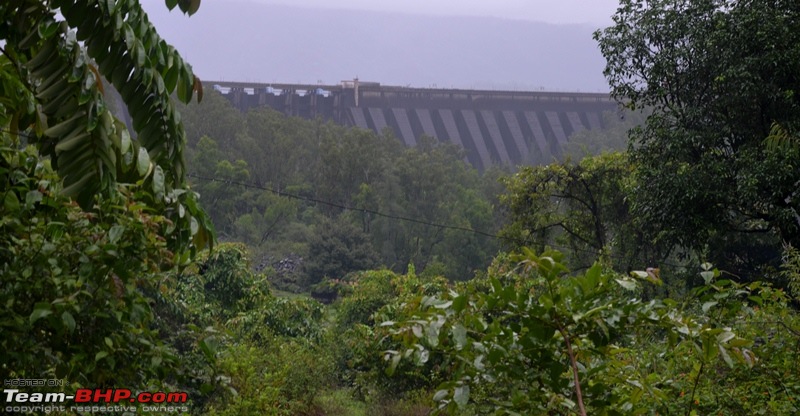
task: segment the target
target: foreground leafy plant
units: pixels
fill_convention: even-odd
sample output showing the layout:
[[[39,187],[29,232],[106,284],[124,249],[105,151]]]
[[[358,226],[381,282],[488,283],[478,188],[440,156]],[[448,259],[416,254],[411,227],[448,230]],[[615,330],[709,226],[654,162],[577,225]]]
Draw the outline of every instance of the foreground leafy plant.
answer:
[[[173,91],[184,102],[189,103],[196,91],[198,100],[202,98],[202,86],[190,67],[173,48],[160,38],[138,1],[61,0],[50,2],[39,0],[10,0],[0,5],[0,93],[4,98],[0,106],[0,129],[17,141],[20,136],[36,147],[42,156],[50,159],[53,167],[64,182],[60,193],[74,199],[85,210],[93,210],[97,193],[106,196],[117,192],[117,184],[145,183],[150,195],[147,204],[170,218],[174,226],[167,235],[172,251],[187,254],[183,264],[194,251],[210,245],[213,239],[213,229],[205,213],[197,205],[197,195],[186,188],[184,159],[185,133],[171,99]],[[102,76],[118,90],[132,118],[133,133],[110,112]],[[199,0],[180,2],[183,11],[194,13]],[[175,7],[175,1],[168,1],[168,6]]]
[[[641,347],[646,334],[664,339],[657,350],[669,358],[672,348],[685,344],[697,352],[700,366],[709,366],[721,359],[730,367],[753,365],[755,355],[745,348],[750,342],[736,335],[730,327],[719,326],[720,320],[684,313],[678,303],[668,299],[643,301],[638,296],[642,283],[659,284],[658,270],[635,272],[629,277],[606,271],[597,263],[582,275],[570,276],[557,251],[538,256],[524,248],[521,254],[511,257],[509,262],[497,264],[486,279],[473,281],[441,296],[423,296],[408,302],[398,322],[386,321],[382,325],[401,348],[385,351],[389,374],[405,359],[422,366],[435,355],[444,356],[449,364],[449,380],[441,385],[433,398],[442,410],[457,414],[470,406],[482,413],[525,414],[548,412],[588,414],[642,414],[669,401],[671,380],[639,362],[636,349]],[[708,281],[697,296],[711,296],[704,301],[703,312],[723,305],[722,299],[738,299],[751,293],[751,289],[713,281],[719,272],[705,270]],[[734,302],[724,312],[735,316]],[[694,381],[704,376],[702,369],[695,374]]]
[[[0,360],[0,367],[10,376],[28,378],[65,378],[78,385],[144,385],[152,380],[158,383],[176,370],[180,361],[152,327],[153,315],[149,300],[143,293],[158,291],[158,276],[162,270],[172,268],[174,257],[162,235],[168,221],[164,216],[150,213],[137,199],[140,187],[123,188],[115,197],[98,200],[99,214],[85,212],[61,194],[59,178],[31,145],[21,152],[7,136],[0,136],[0,245],[0,310],[1,346],[5,352]]]
[[[159,331],[164,288],[161,273],[189,263],[197,251],[212,245],[213,228],[197,201],[199,196],[187,188],[184,175],[184,130],[170,98],[174,91],[183,102],[189,102],[196,91],[202,97],[199,81],[177,52],[159,37],[137,0],[11,0],[0,3],[0,256],[0,302],[3,356],[0,365],[6,375],[25,378],[65,378],[76,386],[143,387],[183,382],[190,371]],[[133,133],[109,111],[102,75],[118,89],[133,119]],[[180,1],[182,11],[194,13],[200,0]],[[167,0],[167,7],[174,8],[179,1]],[[167,300],[167,310],[180,308]]]

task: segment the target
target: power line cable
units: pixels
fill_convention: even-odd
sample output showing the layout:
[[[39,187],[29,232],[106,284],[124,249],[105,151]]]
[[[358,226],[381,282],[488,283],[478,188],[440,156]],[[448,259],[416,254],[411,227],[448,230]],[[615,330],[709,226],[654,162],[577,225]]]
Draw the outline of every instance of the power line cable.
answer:
[[[437,223],[420,219],[387,213],[367,208],[354,207],[316,198],[294,194],[246,182],[210,177],[190,173],[185,176],[210,182],[216,182],[239,186],[246,188],[259,190],[272,193],[279,196],[338,208],[343,210],[367,213],[393,220],[409,222],[431,227],[454,230],[470,233],[522,246],[527,246],[532,242],[528,239],[521,240],[515,238],[466,227]],[[600,254],[595,250],[561,246],[549,242],[546,246],[566,251],[582,252],[596,256]],[[14,134],[31,139],[37,138],[22,132],[13,132],[0,126],[0,131]],[[660,264],[673,267],[685,267],[685,266],[661,261]],[[612,254],[608,257],[619,259],[627,259],[622,256]]]
[[[500,235],[470,228],[458,226],[436,223],[420,219],[386,213],[367,208],[354,207],[320,199],[290,193],[250,183],[212,177],[207,177],[200,175],[190,173],[186,176],[210,182],[217,182],[240,186],[246,188],[255,189],[269,192],[284,197],[333,207],[345,210],[367,213],[390,219],[415,223],[436,228],[457,230],[472,233],[486,237],[502,240],[514,243],[524,243],[523,241]],[[7,129],[0,127],[1,130],[11,134],[16,134],[33,140],[36,137],[20,132],[14,133]]]
[[[371,209],[354,207],[319,199],[290,193],[250,183],[226,179],[223,179],[193,174],[186,174],[190,177],[206,181],[223,183],[269,192],[284,197],[309,202],[316,203],[350,211],[369,213],[378,216],[390,219],[415,223],[436,228],[456,230],[475,234],[494,239],[512,243],[521,246],[527,246],[532,242],[527,239],[523,240],[475,229],[464,227],[438,223],[399,215],[389,214]],[[560,250],[580,252],[595,255],[599,255],[598,251],[573,247],[571,248],[550,243],[545,245]],[[660,264],[677,268],[686,266],[661,261]],[[610,257],[622,260],[627,259],[623,256],[611,254]]]
[[[266,191],[280,196],[329,206],[345,210],[367,213],[390,219],[415,223],[438,228],[457,230],[476,234],[487,237],[515,242],[520,242],[511,238],[470,228],[445,224],[436,223],[425,220],[386,213],[367,208],[353,207],[319,199],[290,193],[249,183],[231,180],[207,177],[194,174],[187,174],[187,176],[211,182],[217,182],[230,184],[252,189]]]

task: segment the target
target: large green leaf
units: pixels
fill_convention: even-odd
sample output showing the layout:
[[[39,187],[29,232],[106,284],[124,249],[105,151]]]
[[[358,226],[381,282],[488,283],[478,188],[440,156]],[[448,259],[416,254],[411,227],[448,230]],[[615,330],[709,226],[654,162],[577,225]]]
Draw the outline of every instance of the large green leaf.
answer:
[[[469,400],[470,393],[470,389],[469,385],[462,385],[464,386],[459,386],[454,389],[453,400],[459,407],[463,408],[468,404]]]
[[[47,302],[40,302],[35,304],[34,309],[29,318],[30,324],[34,324],[37,321],[52,314],[53,313],[51,304]]]

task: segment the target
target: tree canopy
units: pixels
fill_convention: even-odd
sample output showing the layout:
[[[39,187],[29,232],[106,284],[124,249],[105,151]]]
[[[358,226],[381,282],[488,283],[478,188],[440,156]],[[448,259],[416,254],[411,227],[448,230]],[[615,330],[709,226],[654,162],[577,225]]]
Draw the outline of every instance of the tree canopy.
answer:
[[[209,241],[211,226],[196,203],[196,197],[185,189],[184,130],[170,97],[173,92],[184,102],[189,102],[196,91],[198,100],[202,98],[202,84],[174,48],[161,39],[137,0],[104,1],[94,0],[11,0],[0,5],[0,38],[3,42],[0,64],[2,100],[0,108],[0,126],[13,137],[22,137],[37,148],[42,156],[48,158],[64,182],[63,195],[74,198],[85,209],[91,209],[96,195],[116,192],[117,184],[143,182],[151,191],[154,208],[182,215],[170,215],[178,231],[171,234],[175,248],[189,245],[189,235],[200,248]],[[102,76],[118,90],[132,117],[133,137],[124,124],[108,111]],[[186,1],[168,0],[166,5],[173,9],[178,3],[185,13],[194,13],[199,5],[199,0]]]
[[[491,233],[499,228],[500,216],[494,216],[493,198],[499,184],[494,180],[497,172],[481,174],[463,161],[463,151],[454,145],[440,142],[430,137],[419,137],[417,148],[407,148],[388,130],[380,135],[368,130],[339,126],[329,122],[289,117],[268,108],[254,108],[242,114],[219,93],[211,90],[202,105],[180,108],[187,126],[191,176],[222,239],[246,242],[267,267],[289,257],[303,257],[307,276],[301,287],[325,277],[337,279],[352,271],[382,265],[401,272],[412,262],[420,271],[435,270],[449,277],[463,279],[483,268],[498,246],[494,237],[469,232]],[[299,289],[296,285],[286,286],[282,289]],[[283,276],[274,275],[275,281],[283,281]]]
[[[201,84],[177,52],[159,37],[137,0],[11,0],[0,3],[0,217],[0,289],[3,356],[0,365],[9,376],[27,378],[68,378],[73,386],[125,385],[142,386],[155,382],[165,386],[169,377],[182,373],[180,360],[158,329],[159,317],[154,308],[164,291],[163,272],[188,264],[195,253],[213,242],[213,227],[185,181],[185,134],[170,95],[174,93],[185,102],[202,97]],[[105,77],[119,91],[133,119],[133,132],[109,111]],[[197,10],[200,0],[180,1],[180,8],[189,14]],[[168,0],[167,7],[174,8],[179,2]]]
[[[777,149],[764,143],[775,123],[794,133],[800,124],[800,3],[789,1],[762,1],[692,0],[664,1],[622,0],[613,25],[595,34],[607,63],[605,71],[614,96],[633,108],[652,107],[653,111],[644,127],[633,132],[632,161],[637,164],[637,181],[640,185],[633,193],[633,212],[660,240],[693,248],[745,239],[742,235],[762,234],[764,238],[800,244],[800,200],[797,191],[800,186],[799,150],[795,147]],[[747,252],[747,245],[729,244],[730,251]]]

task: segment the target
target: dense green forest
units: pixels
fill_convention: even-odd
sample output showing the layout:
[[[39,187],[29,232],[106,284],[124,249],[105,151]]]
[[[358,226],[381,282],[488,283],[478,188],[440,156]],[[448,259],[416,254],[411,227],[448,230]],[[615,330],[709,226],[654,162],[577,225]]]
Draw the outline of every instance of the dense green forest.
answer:
[[[187,126],[189,178],[213,221],[220,240],[244,243],[278,289],[304,292],[328,278],[340,278],[354,271],[385,267],[402,274],[411,263],[424,274],[439,275],[455,280],[463,280],[486,268],[500,245],[494,236],[501,225],[502,215],[496,208],[502,187],[497,180],[506,173],[498,168],[482,175],[465,163],[462,150],[453,145],[437,143],[433,138],[421,138],[417,147],[407,148],[387,130],[381,137],[370,131],[342,127],[334,124],[286,117],[267,108],[256,109],[244,114],[234,108],[216,91],[207,93],[202,105],[182,108],[181,113]]]
[[[465,163],[462,149],[424,137],[408,149],[393,135],[286,117],[265,108],[241,113],[214,91],[207,91],[174,49],[160,39],[136,0],[13,0],[0,5],[0,260],[0,372],[4,379],[58,379],[66,382],[53,390],[73,394],[80,388],[129,388],[136,392],[188,392],[187,413],[219,415],[460,415],[797,414],[800,410],[800,138],[800,5],[794,2],[701,0],[659,1],[622,0],[612,26],[596,33],[611,91],[627,110],[606,116],[604,130],[582,131],[571,137],[562,157],[537,166],[495,167],[480,173]],[[201,2],[167,0],[167,6],[192,15]],[[123,102],[131,117],[132,132],[121,122]]]

